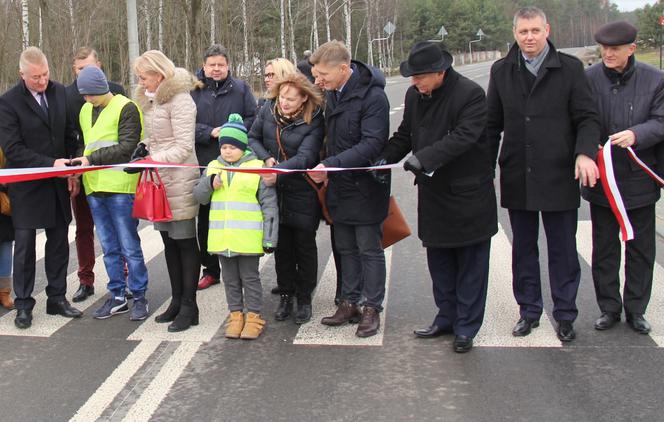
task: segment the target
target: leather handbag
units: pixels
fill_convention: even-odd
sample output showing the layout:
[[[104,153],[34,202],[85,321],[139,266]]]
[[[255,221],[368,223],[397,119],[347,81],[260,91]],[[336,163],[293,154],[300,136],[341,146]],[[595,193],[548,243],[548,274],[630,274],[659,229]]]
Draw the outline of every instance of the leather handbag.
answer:
[[[165,187],[159,175],[157,169],[146,169],[141,172],[137,186],[134,201],[132,213],[132,217],[147,220],[154,222],[163,222],[172,220],[172,213],[167,198]]]
[[[411,231],[406,220],[405,219],[403,214],[398,206],[394,196],[390,196],[388,214],[383,223],[383,232],[382,247],[385,249],[405,238],[411,235]]]

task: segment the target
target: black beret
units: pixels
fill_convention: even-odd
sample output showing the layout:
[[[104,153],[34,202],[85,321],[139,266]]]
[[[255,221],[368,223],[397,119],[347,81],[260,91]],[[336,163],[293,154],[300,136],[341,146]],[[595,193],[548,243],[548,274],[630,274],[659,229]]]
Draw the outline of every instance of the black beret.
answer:
[[[628,22],[624,21],[617,21],[615,22],[607,23],[598,29],[595,34],[595,40],[600,44],[610,46],[615,46],[619,45],[630,44],[634,42],[637,34],[637,28]]]

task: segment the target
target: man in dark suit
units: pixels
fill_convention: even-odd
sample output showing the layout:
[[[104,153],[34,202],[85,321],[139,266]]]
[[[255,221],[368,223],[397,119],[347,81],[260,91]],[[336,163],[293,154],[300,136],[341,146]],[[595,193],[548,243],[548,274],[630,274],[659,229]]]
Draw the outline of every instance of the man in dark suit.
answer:
[[[513,24],[515,43],[505,58],[492,65],[487,96],[488,112],[488,139],[497,155],[501,131],[503,136],[500,160],[501,205],[508,209],[513,235],[512,261],[514,294],[520,308],[520,318],[512,332],[514,336],[526,336],[538,325],[543,309],[540,276],[538,241],[540,213],[547,238],[549,274],[553,304],[553,317],[558,322],[557,335],[561,341],[572,341],[575,337],[573,323],[577,316],[576,297],[580,279],[580,267],[576,248],[577,210],[580,205],[579,181],[584,185],[595,186],[599,173],[593,158],[596,154],[599,131],[598,116],[582,64],[577,58],[558,52],[548,38],[550,28],[543,10],[527,6],[516,13]]]
[[[78,275],[80,282],[79,287],[72,297],[73,302],[81,302],[94,294],[94,265],[95,261],[94,240],[94,225],[91,213],[84,190],[80,189],[79,194],[72,198],[72,208],[76,222],[76,232],[75,239],[78,261]],[[76,130],[77,141],[79,148],[83,149],[83,141],[79,121],[79,114],[85,100],[79,92],[76,80],[65,88],[67,104],[67,113]],[[82,47],[75,53],[72,67],[76,77],[84,67],[91,66],[101,68],[101,63],[95,50],[89,47]],[[121,85],[108,81],[110,92],[114,94],[126,95],[124,89]]]
[[[35,278],[35,241],[37,229],[44,229],[47,239],[45,250],[45,270],[48,284],[46,288],[48,314],[76,318],[82,315],[80,311],[72,307],[65,298],[67,269],[69,253],[68,238],[68,225],[71,220],[70,197],[78,194],[79,184],[77,177],[66,177],[15,183],[9,185],[9,193],[12,204],[15,230],[14,275],[15,304],[17,311],[15,325],[22,330],[32,325],[32,310],[36,302],[32,296]],[[3,135],[0,142],[7,159],[7,168],[44,167],[65,167],[71,159],[58,157],[69,157],[76,153],[77,147],[71,123],[66,114],[65,88],[60,84],[49,80],[49,66],[45,56],[37,47],[28,47],[20,56],[20,81],[0,97],[0,131]]]

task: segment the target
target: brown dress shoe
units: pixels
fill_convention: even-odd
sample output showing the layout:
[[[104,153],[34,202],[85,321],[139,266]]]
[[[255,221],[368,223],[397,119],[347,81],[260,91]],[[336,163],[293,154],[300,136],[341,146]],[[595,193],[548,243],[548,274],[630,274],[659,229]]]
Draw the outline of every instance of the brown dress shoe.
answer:
[[[368,337],[376,335],[380,326],[380,317],[378,311],[374,308],[369,307],[365,306],[362,313],[362,317],[356,332],[356,336],[361,337]]]
[[[3,289],[0,289],[0,304],[3,308],[11,310],[14,309],[14,304],[13,300],[11,296],[11,288],[7,288]]]
[[[325,325],[332,326],[338,326],[347,323],[359,323],[361,316],[358,306],[356,304],[352,304],[346,301],[342,301],[339,305],[334,315],[330,317],[326,317],[322,318],[321,323]]]

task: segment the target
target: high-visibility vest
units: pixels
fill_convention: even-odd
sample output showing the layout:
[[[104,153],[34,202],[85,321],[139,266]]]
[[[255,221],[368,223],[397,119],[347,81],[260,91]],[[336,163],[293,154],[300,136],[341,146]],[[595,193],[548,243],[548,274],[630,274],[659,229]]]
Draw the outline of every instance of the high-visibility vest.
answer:
[[[219,174],[223,184],[221,188],[214,191],[211,197],[209,220],[208,251],[212,253],[219,253],[230,252],[242,254],[263,254],[263,215],[256,195],[259,187],[260,178],[258,174],[235,172],[229,185],[226,170],[221,170],[222,164],[217,160],[213,160],[207,166],[207,175]],[[239,167],[261,167],[264,162],[255,159],[241,163]]]
[[[92,125],[92,117],[93,107],[91,103],[84,104],[79,115],[79,120],[85,145],[84,156],[89,156],[95,151],[103,148],[118,145],[118,129],[121,112],[124,106],[132,101],[123,95],[114,95],[110,102],[100,113],[94,125]],[[135,194],[139,174],[126,174],[121,168],[114,168],[83,173],[83,181],[86,194],[90,194],[94,192],[121,193]],[[143,116],[138,106],[141,123],[141,128],[143,127]],[[141,139],[144,131],[141,129]]]

